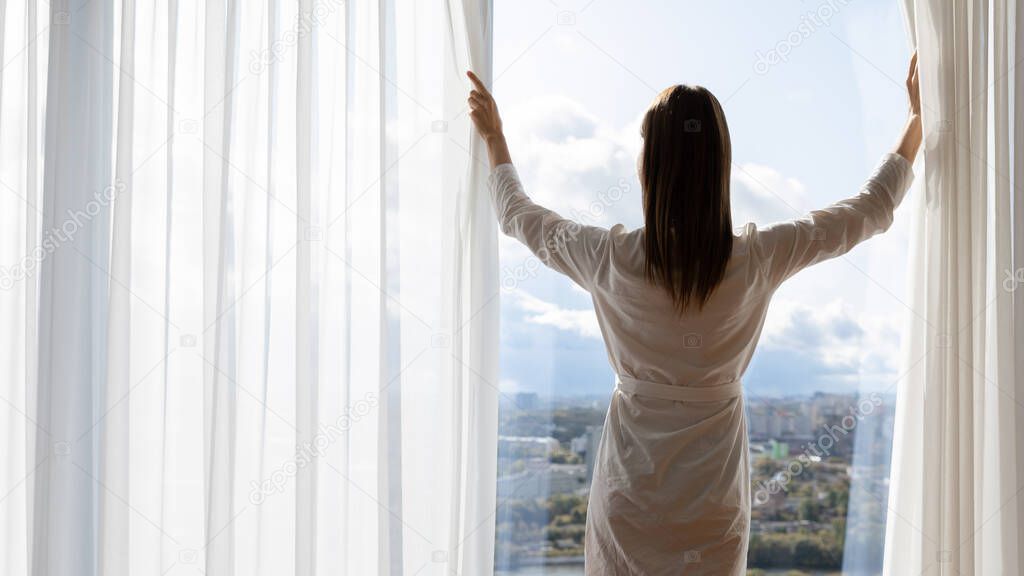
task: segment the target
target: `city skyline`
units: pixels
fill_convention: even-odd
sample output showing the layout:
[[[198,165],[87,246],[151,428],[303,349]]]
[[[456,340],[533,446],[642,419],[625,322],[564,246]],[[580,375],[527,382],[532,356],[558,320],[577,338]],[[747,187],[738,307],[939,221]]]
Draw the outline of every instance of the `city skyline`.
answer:
[[[784,400],[768,398],[748,399],[752,502],[749,568],[879,571],[881,563],[894,404],[875,394],[821,394]],[[510,410],[507,401],[501,412],[498,452],[496,568],[515,571],[525,567],[553,565],[582,568],[582,546],[589,489],[593,476],[595,456],[603,430],[603,406],[581,399],[566,399],[555,409],[530,392],[517,399],[522,405]],[[847,516],[848,508],[855,505],[859,512]]]

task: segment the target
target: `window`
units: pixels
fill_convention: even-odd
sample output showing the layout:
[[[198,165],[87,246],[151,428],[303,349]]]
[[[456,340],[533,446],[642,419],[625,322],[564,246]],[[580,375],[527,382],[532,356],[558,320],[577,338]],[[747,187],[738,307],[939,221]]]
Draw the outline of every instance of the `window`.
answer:
[[[734,148],[733,223],[786,220],[855,193],[882,154],[891,147],[905,118],[904,76],[908,53],[896,2],[823,0],[802,3],[698,2],[578,0],[519,2],[495,1],[495,88],[515,161],[530,195],[566,216],[606,226],[620,222],[631,228],[641,225],[639,185],[635,173],[641,115],[657,90],[676,83],[701,83],[717,93],[730,120]],[[744,379],[751,445],[753,511],[748,565],[753,573],[791,570],[811,572],[880,571],[901,324],[904,270],[909,218],[904,206],[889,232],[862,245],[849,255],[805,270],[782,287],[774,299],[758,351]],[[496,565],[499,575],[582,575],[582,546],[592,459],[614,381],[588,295],[534,260],[524,248],[508,238],[502,239],[502,360]]]

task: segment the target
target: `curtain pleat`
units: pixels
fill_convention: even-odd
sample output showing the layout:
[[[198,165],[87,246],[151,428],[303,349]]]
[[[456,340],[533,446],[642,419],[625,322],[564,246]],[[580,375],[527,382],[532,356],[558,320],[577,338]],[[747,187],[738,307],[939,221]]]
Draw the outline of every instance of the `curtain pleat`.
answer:
[[[41,260],[39,274],[38,385],[35,394],[34,420],[41,431],[34,443],[32,525],[30,570],[37,574],[69,575],[96,564],[96,550],[92,539],[80,536],[94,532],[98,493],[102,488],[96,455],[95,414],[107,404],[102,388],[106,378],[106,331],[109,254],[109,204],[99,198],[111,183],[112,61],[112,12],[110,4],[92,4],[83,0],[64,0],[51,3],[43,192],[43,234],[40,245],[49,240],[58,247]]]
[[[207,312],[204,316],[203,339],[207,346],[204,361],[209,365],[204,382],[206,395],[204,445],[206,457],[205,480],[205,572],[212,574],[235,575],[236,495],[235,491],[237,391],[237,329],[235,235],[235,208],[239,206],[230,185],[234,122],[234,88],[239,16],[236,0],[214,0],[206,5],[206,134],[212,138],[204,143],[209,149],[204,161],[204,229],[208,236],[204,240],[204,301]]]
[[[404,527],[400,521],[404,513],[403,457],[402,416],[403,412],[402,383],[390,386],[394,379],[402,377],[404,317],[399,300],[388,296],[401,293],[402,285],[401,197],[398,180],[388,168],[399,162],[396,139],[388,136],[388,127],[402,119],[402,111],[397,108],[397,89],[387,80],[395,76],[399,64],[395,55],[397,47],[397,11],[403,7],[392,0],[379,0],[377,4],[378,83],[379,109],[378,130],[383,136],[379,141],[380,174],[377,184],[379,192],[379,239],[381,250],[380,276],[377,280],[379,305],[383,316],[379,354],[380,362],[379,453],[378,484],[384,507],[380,516],[381,526],[378,570],[383,574],[405,574]]]
[[[361,402],[371,402],[375,408],[353,426],[354,436],[347,436],[347,467],[339,469],[344,481],[339,486],[346,494],[343,516],[347,524],[347,570],[351,573],[387,574],[386,536],[387,494],[384,484],[387,460],[384,431],[386,400],[381,394],[387,383],[382,381],[384,328],[386,324],[382,305],[383,253],[381,224],[382,216],[382,175],[385,168],[381,157],[383,116],[380,72],[383,61],[379,37],[381,11],[380,0],[347,4],[352,21],[349,30],[350,59],[348,69],[351,88],[346,130],[349,134],[349,199],[343,208],[347,232],[346,245],[350,307],[348,316],[350,335],[348,365],[341,368],[347,372],[342,381],[347,393],[343,408]]]
[[[312,74],[313,46],[317,29],[311,28],[310,33],[300,36],[297,47],[296,98],[296,222],[297,261],[295,270],[296,292],[296,410],[297,440],[300,446],[314,444],[318,420],[319,365],[317,359],[320,348],[317,321],[319,310],[316,288],[319,279],[313,268],[313,252],[320,229],[314,222],[311,152],[314,144],[312,133],[314,106],[314,78]],[[303,576],[314,576],[316,564],[317,524],[317,461],[313,458],[309,464],[297,470],[296,487],[295,574]],[[312,0],[299,0],[299,20],[312,21]]]
[[[1016,499],[1024,485],[1024,476],[1018,470],[1018,444],[1024,443],[1024,437],[1016,432],[1021,425],[1019,406],[1006,400],[1006,395],[1016,399],[1015,356],[1020,354],[1014,324],[1013,295],[1000,282],[989,296],[994,299],[987,318],[989,337],[994,344],[986,369],[993,385],[984,387],[990,399],[986,406],[984,435],[979,440],[987,451],[978,466],[977,486],[982,517],[976,524],[992,519],[996,520],[990,528],[981,527],[979,536],[972,535],[975,566],[979,573],[1019,573],[1024,567],[1024,560],[1016,542],[1024,515],[1019,514]],[[993,267],[1000,271],[1000,280],[1006,279],[1007,271],[1014,269],[1012,252],[1014,231],[1011,149],[1012,141],[1011,109],[1011,25],[1009,10],[1012,0],[992,0],[992,61],[993,143],[993,214],[994,226]],[[987,63],[986,54],[979,55],[979,65]],[[983,183],[975,189],[984,189]]]
[[[113,576],[128,575],[129,525],[129,509],[119,495],[130,494],[129,471],[130,403],[118,401],[129,393],[131,347],[131,310],[128,283],[131,276],[132,201],[134,186],[133,173],[135,82],[135,0],[126,0],[122,3],[119,72],[116,124],[116,140],[114,180],[118,193],[112,204],[112,220],[109,299],[107,345],[107,379],[102,397],[106,399],[107,411],[99,426],[101,433],[99,445],[100,475],[106,489],[99,491],[99,572]]]
[[[38,106],[40,89],[38,85],[38,48],[40,41],[36,31],[39,24],[36,3],[30,3],[25,8],[27,24],[23,38],[27,44],[26,81],[27,85],[25,159],[26,201],[24,211],[24,233],[22,246],[28,254],[33,254],[36,242],[39,218],[40,195],[38,185],[38,176],[40,169],[38,136]],[[24,386],[16,397],[23,398],[27,414],[37,414],[33,394],[38,388],[37,338],[38,330],[38,285],[35,275],[24,279],[24,339],[22,343],[23,354],[19,362],[12,362],[9,366],[23,366]],[[39,430],[34,420],[30,420],[24,434],[12,433],[10,437],[16,442],[21,439],[25,440],[24,446],[12,446],[12,470],[26,471],[28,478],[37,467],[30,467],[32,448],[38,441]],[[11,518],[21,518],[26,516],[26,529],[22,531],[15,530],[14,534],[24,534],[10,543],[22,550],[29,550],[28,535],[34,533],[34,517],[23,508],[12,513]],[[27,568],[19,554],[13,553],[8,565]],[[33,502],[34,482],[27,482],[25,503]],[[20,380],[16,377],[8,381],[14,384]],[[18,461],[24,462],[27,466],[19,467]]]
[[[1018,270],[1024,270],[1024,188],[1024,115],[1024,90],[1020,89],[1021,81],[1017,75],[1015,63],[1013,78],[1013,116],[1011,169],[1013,186],[1011,193],[1012,217],[1015,225],[1011,225],[1012,244],[1010,268],[1015,278]],[[1013,422],[1002,425],[1005,433],[1016,439],[1015,446],[1009,449],[1016,461],[1016,478],[1024,478],[1024,440],[1024,410],[1024,402],[1018,401],[1006,408],[1014,411]],[[1006,2],[1006,21],[1013,48],[1011,53],[1014,63],[1024,62],[1024,26],[1021,19],[1024,15],[1024,6],[1019,2]],[[1013,371],[1011,392],[1015,399],[1024,398],[1024,379],[1017,375],[1024,376],[1024,354],[1016,353],[1003,358],[1008,362],[1005,369]],[[1024,290],[1014,290],[1011,301],[1014,314],[1011,324],[1012,334],[1024,336]],[[1024,552],[1024,529],[1019,524],[1006,530],[1012,545],[1012,534],[1016,532],[1016,549]],[[1016,501],[1017,519],[1024,519],[1024,499],[1018,495]],[[1024,567],[1024,559],[1018,558],[1018,570]],[[1007,516],[1004,526],[1013,519]],[[1024,279],[1023,272],[1020,279]]]
[[[172,502],[173,491],[169,489],[168,463],[170,454],[168,432],[170,421],[169,415],[171,394],[171,364],[169,358],[173,350],[171,338],[172,282],[172,257],[176,255],[173,249],[173,240],[175,197],[175,158],[174,149],[176,84],[179,19],[178,0],[168,0],[166,33],[167,55],[165,123],[163,127],[168,140],[164,148],[164,186],[166,198],[164,203],[163,304],[162,313],[163,335],[161,352],[163,356],[160,400],[159,405],[159,419],[154,419],[154,424],[158,426],[160,448],[158,454],[158,521],[163,525],[169,518],[168,508]],[[168,548],[164,539],[159,539],[153,558],[155,566],[163,566]]]
[[[262,263],[264,269],[269,270],[273,266],[275,233],[272,213],[276,191],[274,166],[276,158],[274,146],[276,125],[273,120],[276,113],[276,67],[272,61],[266,68],[265,98],[267,102],[264,114],[264,144],[265,164],[263,171],[266,187],[266,198],[263,204],[264,214],[263,236],[265,240]],[[258,440],[253,446],[257,453],[255,470],[260,478],[267,474],[268,424],[268,408],[270,384],[269,366],[271,345],[272,276],[268,275],[263,284],[262,335],[261,356],[256,379],[260,404],[257,428]],[[254,543],[261,549],[269,544],[267,537],[270,525],[261,513],[254,519],[255,527]],[[278,32],[278,3],[266,2],[266,38],[272,38]],[[261,552],[256,559],[257,572],[268,561]]]
[[[24,573],[28,566],[27,552],[33,525],[32,502],[35,487],[31,481],[40,459],[47,459],[34,448],[41,430],[36,424],[35,400],[36,386],[36,306],[39,269],[30,247],[35,246],[41,207],[38,188],[41,154],[28,152],[37,150],[42,125],[39,121],[40,89],[45,94],[45,82],[39,83],[37,63],[40,54],[46,55],[47,34],[40,35],[35,3],[0,2],[0,61],[4,63],[0,80],[0,227],[3,231],[0,254],[0,320],[0,436],[10,441],[5,447],[5,464],[0,470],[0,571],[13,574]]]

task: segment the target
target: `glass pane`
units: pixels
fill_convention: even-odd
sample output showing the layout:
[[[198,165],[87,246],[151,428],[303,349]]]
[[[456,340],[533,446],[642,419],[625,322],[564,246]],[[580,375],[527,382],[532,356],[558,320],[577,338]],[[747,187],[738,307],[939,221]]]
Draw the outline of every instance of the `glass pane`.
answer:
[[[621,222],[631,229],[642,225],[636,165],[640,118],[657,90],[676,83],[702,84],[717,93],[729,118],[734,147],[733,224],[790,219],[856,193],[882,155],[892,147],[905,119],[904,75],[909,56],[897,3],[885,0],[778,3],[578,0],[542,1],[495,0],[495,88],[515,162],[529,194],[539,202],[575,219],[608,227]],[[744,379],[751,447],[753,512],[748,566],[754,574],[871,574],[880,572],[895,389],[899,377],[900,337],[909,218],[903,206],[889,232],[856,248],[851,254],[808,269],[784,284],[775,296],[757,353]],[[522,246],[502,238],[502,362],[496,562],[499,575],[582,575],[582,546],[592,462],[614,381],[588,293],[541,265]]]

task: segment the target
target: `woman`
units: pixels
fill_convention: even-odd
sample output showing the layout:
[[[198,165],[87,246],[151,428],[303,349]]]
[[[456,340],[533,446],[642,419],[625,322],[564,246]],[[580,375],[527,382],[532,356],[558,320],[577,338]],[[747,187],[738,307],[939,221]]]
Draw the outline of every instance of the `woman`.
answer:
[[[751,222],[734,232],[730,212],[731,143],[721,104],[702,87],[674,86],[659,94],[642,120],[643,150],[638,161],[645,227],[629,232],[620,224],[607,229],[574,223],[534,203],[526,196],[511,160],[495,101],[477,76],[467,73],[475,86],[469,98],[472,120],[488,146],[492,172],[488,181],[502,232],[517,238],[550,267],[568,276],[591,294],[617,384],[606,415],[590,493],[585,541],[585,573],[591,575],[744,574],[749,536],[750,498],[747,431],[740,380],[754,352],[771,296],[783,281],[809,265],[846,253],[863,240],[886,230],[913,177],[912,165],[922,139],[916,54],[907,79],[910,104],[909,119],[894,153],[886,154],[859,194],[799,219],[759,229]]]

